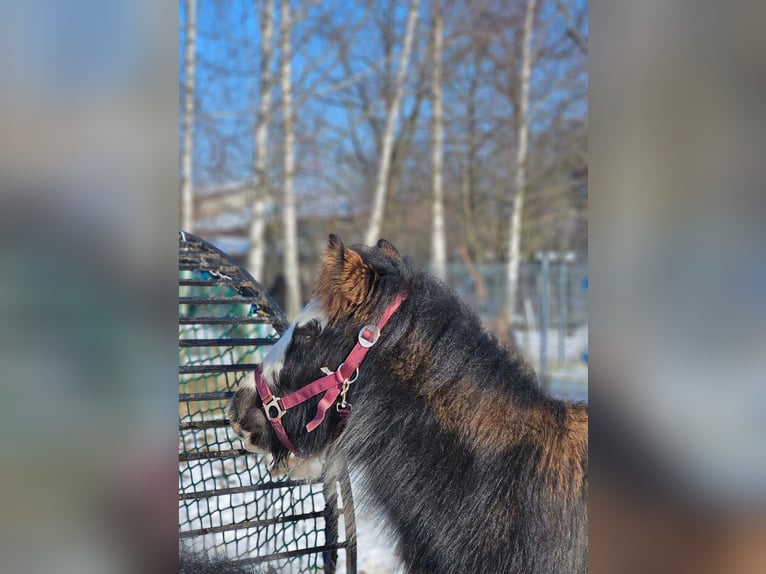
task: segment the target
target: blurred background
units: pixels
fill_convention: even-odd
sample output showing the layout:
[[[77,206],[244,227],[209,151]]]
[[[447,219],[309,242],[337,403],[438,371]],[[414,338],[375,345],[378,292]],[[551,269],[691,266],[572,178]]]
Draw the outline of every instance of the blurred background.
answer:
[[[556,393],[587,399],[588,9],[586,0],[536,1],[387,0],[379,2],[248,0],[181,0],[179,41],[181,190],[179,208],[182,228],[203,237],[239,260],[276,298],[291,319],[311,296],[316,263],[331,231],[348,243],[373,243],[382,236],[453,286],[502,340],[518,347],[535,363],[543,383]]]
[[[177,271],[180,189],[193,182],[192,229],[248,263],[252,201],[229,193],[232,210],[214,201],[221,220],[236,212],[243,222],[206,228],[205,190],[255,189],[255,150],[267,150],[268,194],[262,204],[265,260],[257,277],[272,289],[286,259],[299,262],[300,298],[305,300],[316,254],[334,230],[348,243],[365,242],[376,205],[382,149],[391,146],[378,232],[426,267],[433,264],[434,139],[440,139],[446,267],[499,265],[498,303],[484,303],[472,273],[455,273],[487,322],[492,308],[506,309],[512,212],[519,189],[525,190],[517,251],[520,267],[511,323],[523,347],[527,297],[539,332],[539,297],[522,294],[526,264],[541,276],[542,254],[558,253],[549,264],[549,356],[557,360],[557,266],[570,250],[568,319],[579,315],[573,298],[588,276],[590,341],[591,563],[592,572],[710,572],[757,574],[766,571],[766,249],[766,140],[766,41],[763,2],[663,2],[591,1],[585,25],[580,4],[536,1],[532,23],[526,162],[519,162],[521,87],[527,2],[442,4],[442,137],[433,138],[432,4],[420,3],[390,143],[384,146],[411,4],[291,3],[291,89],[281,90],[280,5],[274,5],[269,113],[260,116],[261,5],[200,1],[197,7],[192,129],[185,131],[187,4],[137,0],[33,0],[4,3],[0,27],[0,437],[0,552],[5,572],[166,572],[174,569],[178,547]],[[283,94],[292,94],[294,221],[314,215],[317,227],[296,223],[293,249],[286,244]],[[589,69],[588,161],[580,161],[586,65]],[[589,219],[580,219],[579,184],[582,166],[588,166]],[[266,145],[255,146],[257,118],[269,116]],[[586,220],[590,241],[586,275],[574,269],[585,263],[581,233]]]

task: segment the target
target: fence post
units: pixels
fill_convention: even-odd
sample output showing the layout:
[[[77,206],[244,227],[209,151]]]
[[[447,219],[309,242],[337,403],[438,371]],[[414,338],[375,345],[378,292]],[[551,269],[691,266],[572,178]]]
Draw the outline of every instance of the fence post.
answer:
[[[540,315],[539,326],[540,330],[539,339],[539,372],[538,376],[541,386],[547,387],[547,342],[549,323],[549,266],[551,258],[551,253],[539,253],[535,256],[541,263],[541,285],[540,308]]]
[[[566,343],[565,341],[567,329],[567,263],[562,259],[559,264],[558,306],[559,314],[558,351],[558,361],[559,365],[565,364],[566,350]]]

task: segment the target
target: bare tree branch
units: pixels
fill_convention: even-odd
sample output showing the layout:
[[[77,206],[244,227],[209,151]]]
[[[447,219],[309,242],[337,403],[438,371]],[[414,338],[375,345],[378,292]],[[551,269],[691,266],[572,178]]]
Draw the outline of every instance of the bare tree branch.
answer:
[[[582,35],[575,25],[569,10],[563,1],[559,0],[556,2],[557,10],[563,21],[568,37],[573,41],[583,54],[588,54],[588,39]]]

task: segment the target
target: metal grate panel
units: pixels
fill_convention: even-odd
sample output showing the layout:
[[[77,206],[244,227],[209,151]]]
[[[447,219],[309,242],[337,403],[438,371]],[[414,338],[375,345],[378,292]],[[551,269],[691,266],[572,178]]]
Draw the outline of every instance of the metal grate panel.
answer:
[[[243,378],[249,376],[269,348],[289,326],[286,317],[264,289],[232,259],[212,245],[188,233],[179,232],[179,535],[183,546],[193,551],[226,556],[252,568],[254,572],[356,572],[356,549],[354,517],[350,486],[345,466],[337,483],[323,480],[322,464],[343,464],[338,461],[318,461],[291,468],[287,474],[271,472],[266,458],[237,448],[240,443],[225,419],[225,406]]]

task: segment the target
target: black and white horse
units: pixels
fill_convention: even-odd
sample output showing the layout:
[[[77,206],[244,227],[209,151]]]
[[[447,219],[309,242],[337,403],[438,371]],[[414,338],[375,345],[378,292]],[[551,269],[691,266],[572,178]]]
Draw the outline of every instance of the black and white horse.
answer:
[[[375,246],[346,246],[333,234],[321,261],[314,297],[267,356],[255,377],[241,386],[228,408],[231,424],[249,450],[268,451],[279,461],[290,455],[311,456],[330,448],[341,450],[363,479],[365,495],[386,518],[397,541],[399,554],[408,572],[467,573],[570,573],[587,571],[587,409],[583,405],[561,402],[542,393],[532,368],[516,353],[501,346],[453,291],[382,240]]]

